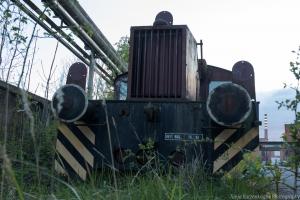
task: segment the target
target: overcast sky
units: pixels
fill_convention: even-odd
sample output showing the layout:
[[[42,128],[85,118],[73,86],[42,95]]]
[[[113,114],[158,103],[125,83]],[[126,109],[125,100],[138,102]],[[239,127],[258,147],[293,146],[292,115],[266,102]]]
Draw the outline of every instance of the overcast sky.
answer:
[[[261,102],[261,117],[265,113],[269,113],[269,124],[271,138],[278,139],[283,131],[283,124],[291,122],[292,116],[286,112],[277,112],[277,107],[275,101],[286,97],[286,91],[280,91],[283,86],[283,82],[288,82],[292,81],[292,77],[289,72],[289,62],[293,60],[294,56],[290,51],[297,50],[300,44],[300,22],[299,18],[300,6],[300,0],[200,0],[196,1],[186,0],[130,0],[126,1],[108,0],[79,0],[79,2],[89,15],[112,44],[116,43],[122,36],[129,35],[130,26],[148,25],[152,25],[157,13],[164,10],[170,11],[173,15],[174,20],[174,24],[186,24],[189,28],[198,42],[201,38],[204,43],[204,56],[208,64],[232,70],[231,69],[234,63],[240,60],[247,60],[254,66],[256,81],[257,100]],[[44,47],[40,47],[40,52],[41,56],[49,55],[50,49],[54,49],[55,42],[51,42],[44,40],[39,42]],[[62,47],[59,50],[59,55],[57,59],[57,64],[71,57],[71,54]]]

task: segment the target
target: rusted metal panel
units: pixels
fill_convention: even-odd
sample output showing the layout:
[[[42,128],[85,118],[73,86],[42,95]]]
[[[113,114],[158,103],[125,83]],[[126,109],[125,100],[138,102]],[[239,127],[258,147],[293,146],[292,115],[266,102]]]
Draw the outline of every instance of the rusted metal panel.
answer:
[[[198,76],[197,69],[198,71],[197,45],[195,40],[193,36],[189,30],[187,30],[186,37],[187,35],[186,44],[186,83],[186,91],[187,91],[186,95],[187,99],[192,100],[196,100],[197,96],[196,92],[198,88],[197,87],[197,82],[199,81]]]
[[[232,74],[233,82],[237,84],[242,85],[249,93],[252,99],[256,99],[255,90],[255,76],[253,67],[249,62],[245,61],[239,61],[233,66],[232,70]]]
[[[235,63],[231,71],[221,68],[209,65],[204,65],[200,63],[198,63],[200,75],[200,100],[206,100],[209,92],[210,84],[214,81],[226,82],[230,82],[235,83],[244,87],[247,91],[252,99],[256,99],[255,94],[255,78],[253,66],[248,62],[246,61],[240,61],[236,63]]]
[[[200,70],[200,100],[206,101],[204,100],[206,100],[209,93],[209,84],[213,81],[227,81],[231,82],[232,80],[232,72],[228,70],[213,66],[209,65],[203,66],[198,65],[200,66],[199,72]]]
[[[128,95],[128,99],[137,99],[144,98],[150,99],[162,98],[185,99],[196,100],[196,85],[197,55],[196,42],[186,26],[180,25],[175,26],[163,26],[131,27],[130,53],[129,66]]]
[[[82,63],[81,62],[77,62],[73,64],[72,64],[68,72],[66,84],[74,84],[79,86],[84,90],[85,90],[86,84],[87,70],[86,66]]]

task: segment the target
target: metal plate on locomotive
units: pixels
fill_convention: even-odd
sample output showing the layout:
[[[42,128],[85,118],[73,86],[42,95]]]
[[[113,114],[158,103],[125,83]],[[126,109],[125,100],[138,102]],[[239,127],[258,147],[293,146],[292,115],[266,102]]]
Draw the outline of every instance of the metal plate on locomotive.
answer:
[[[187,133],[164,133],[164,140],[169,141],[195,141],[199,142],[203,141],[203,134]]]

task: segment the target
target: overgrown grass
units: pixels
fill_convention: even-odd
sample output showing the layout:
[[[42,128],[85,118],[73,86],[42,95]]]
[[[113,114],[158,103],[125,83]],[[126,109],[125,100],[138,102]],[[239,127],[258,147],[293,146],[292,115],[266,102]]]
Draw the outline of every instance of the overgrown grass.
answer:
[[[22,173],[16,167],[14,170],[18,182],[21,183],[20,188],[26,199],[82,199],[86,200],[101,199],[169,199],[231,199],[232,195],[243,194],[267,194],[271,187],[266,187],[269,181],[263,177],[257,177],[250,179],[249,176],[244,177],[239,169],[230,175],[226,175],[222,178],[218,178],[209,176],[202,170],[201,166],[191,165],[184,168],[176,169],[175,171],[170,169],[168,173],[161,174],[155,169],[146,172],[137,176],[134,172],[125,174],[117,173],[117,180],[118,188],[114,187],[113,177],[110,171],[103,171],[93,174],[92,178],[86,182],[74,179],[67,181],[65,177],[62,177],[56,174],[52,174],[50,170],[46,168],[40,169],[41,175],[41,185],[35,180],[36,176],[34,164],[26,163]],[[17,199],[18,197],[15,184],[11,181],[11,177],[7,174],[8,176],[5,194],[5,199]],[[24,171],[26,171],[27,176],[27,181],[24,180]],[[31,175],[31,180],[28,179]]]
[[[1,167],[5,170],[4,177],[0,177],[4,182],[4,187],[1,196],[5,199],[80,199],[84,200],[105,199],[177,199],[232,199],[232,195],[243,194],[267,194],[270,190],[270,179],[263,177],[261,163],[256,157],[248,156],[236,170],[222,177],[213,177],[204,172],[203,165],[199,162],[195,162],[184,167],[180,168],[170,168],[167,172],[159,169],[151,168],[147,171],[137,174],[137,172],[119,173],[116,174],[117,185],[115,183],[113,173],[107,170],[101,171],[94,173],[88,181],[84,182],[74,178],[68,179],[55,173],[53,165],[54,163],[54,158],[57,123],[52,121],[48,124],[38,114],[35,116],[35,143],[30,132],[30,124],[25,115],[21,117],[22,121],[19,123],[13,123],[13,127],[9,130],[8,140],[6,142],[6,154],[1,153],[2,157]],[[38,155],[38,162],[36,162],[36,155]],[[0,138],[1,146],[2,142]]]
[[[128,173],[117,173],[117,187],[116,189],[111,171],[101,171],[93,174],[91,179],[86,182],[75,179],[70,180],[55,173],[53,169],[54,145],[56,129],[56,125],[54,122],[40,133],[45,136],[42,140],[39,140],[39,148],[40,164],[37,169],[34,153],[30,141],[23,142],[23,147],[19,149],[14,147],[18,145],[15,140],[8,142],[9,153],[8,158],[12,164],[6,170],[5,179],[4,199],[19,199],[21,192],[25,199],[81,199],[85,200],[102,199],[208,199],[229,199],[235,194],[266,194],[269,190],[269,180],[263,176],[259,176],[260,168],[258,161],[248,157],[241,167],[230,174],[225,175],[221,178],[208,176],[204,171],[201,164],[196,162],[183,168],[171,169],[163,173],[158,169],[153,169],[138,175],[134,172]]]
[[[89,181],[84,183],[78,180],[67,183],[60,180],[55,179],[52,188],[49,184],[51,183],[39,185],[27,183],[22,185],[21,190],[28,199],[109,199],[230,199],[232,194],[266,194],[266,188],[259,191],[255,189],[245,181],[232,179],[213,179],[213,178],[201,181],[201,183],[197,182],[191,182],[191,177],[184,177],[179,174],[175,175],[157,175],[152,172],[149,172],[140,176],[132,183],[133,176],[128,175],[124,176],[118,176],[118,188],[114,188],[112,178],[107,175],[98,175],[97,180]],[[17,198],[16,188],[11,184],[7,185],[6,199],[13,199]]]

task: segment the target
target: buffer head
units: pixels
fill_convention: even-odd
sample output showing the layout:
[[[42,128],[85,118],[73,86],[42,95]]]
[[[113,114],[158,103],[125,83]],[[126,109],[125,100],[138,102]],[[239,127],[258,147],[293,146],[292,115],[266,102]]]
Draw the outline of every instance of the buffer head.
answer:
[[[233,126],[238,125],[244,122],[249,116],[251,112],[252,108],[252,104],[251,99],[247,91],[242,86],[232,83],[224,83],[217,87],[209,93],[207,101],[207,111],[210,117],[218,124],[224,126]]]
[[[83,116],[86,112],[88,107],[88,99],[86,95],[84,90],[79,86],[74,84],[67,84],[58,89],[55,93],[52,99],[51,106],[52,111],[55,117],[59,118],[61,121],[68,122],[73,122],[78,120],[83,117]]]

